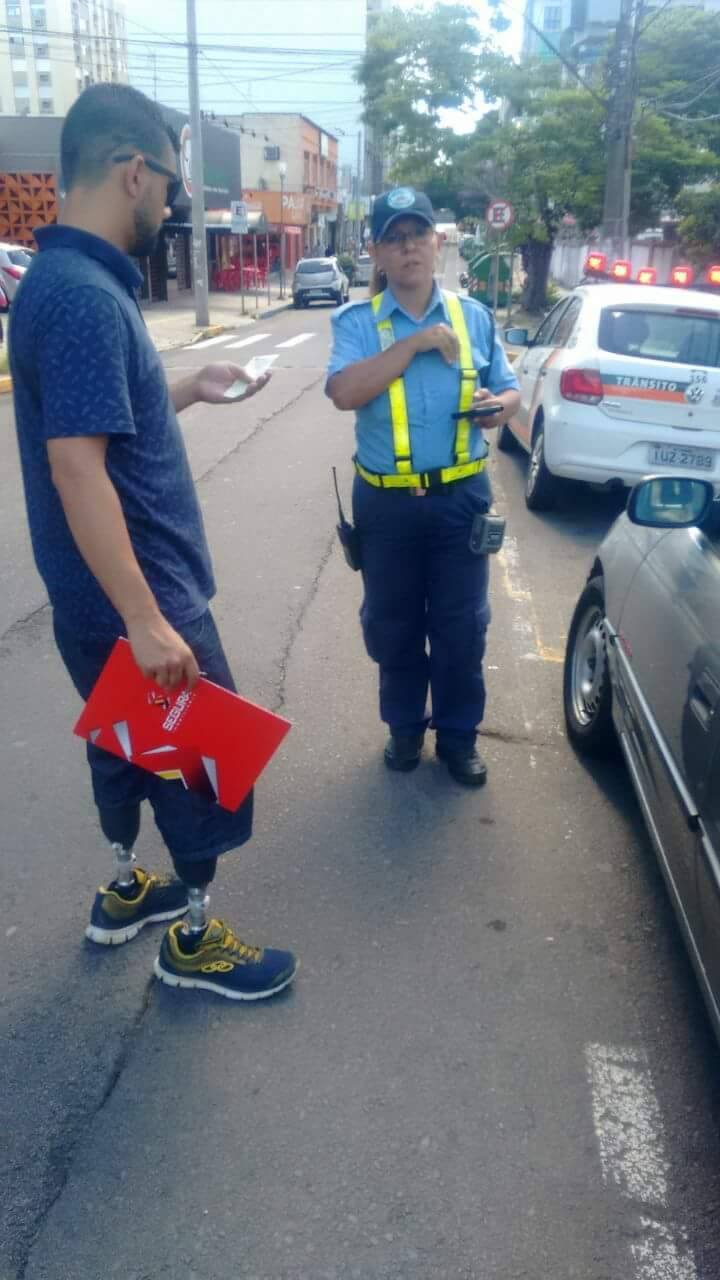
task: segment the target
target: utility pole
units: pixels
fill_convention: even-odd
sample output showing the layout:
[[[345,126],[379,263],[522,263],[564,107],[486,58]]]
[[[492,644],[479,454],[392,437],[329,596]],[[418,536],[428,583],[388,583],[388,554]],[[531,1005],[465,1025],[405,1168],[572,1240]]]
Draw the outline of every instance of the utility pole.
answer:
[[[360,199],[361,185],[362,142],[363,135],[361,129],[358,129],[357,142],[357,169],[356,192],[356,206],[355,211],[356,219],[355,223],[356,231],[355,237],[358,255],[362,252],[361,233]]]
[[[188,79],[189,84],[191,146],[192,226],[193,252],[193,279],[196,313],[196,323],[198,327],[208,327],[209,321],[207,248],[204,201],[204,170],[203,147],[198,70],[198,51],[195,0],[187,0]]]
[[[632,170],[632,135],[637,73],[637,49],[643,0],[621,0],[621,11],[608,64],[608,82],[612,89],[608,102],[606,127],[607,169],[603,215],[603,240],[616,258],[627,258]]]

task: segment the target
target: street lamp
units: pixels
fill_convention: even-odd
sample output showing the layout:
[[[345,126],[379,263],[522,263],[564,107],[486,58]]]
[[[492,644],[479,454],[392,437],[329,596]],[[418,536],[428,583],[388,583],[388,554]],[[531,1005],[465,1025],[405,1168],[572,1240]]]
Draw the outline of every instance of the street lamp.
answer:
[[[283,161],[278,162],[278,170],[280,181],[281,204],[280,207],[280,298],[284,299],[284,279],[285,257],[284,213],[284,185],[287,172],[287,164]]]

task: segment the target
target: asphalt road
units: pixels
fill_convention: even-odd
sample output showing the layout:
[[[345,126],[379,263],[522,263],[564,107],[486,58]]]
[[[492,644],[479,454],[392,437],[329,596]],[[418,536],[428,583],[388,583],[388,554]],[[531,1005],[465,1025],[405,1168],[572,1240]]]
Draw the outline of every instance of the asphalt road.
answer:
[[[480,794],[460,790],[430,755],[412,776],[389,775],[382,765],[374,670],[364,653],[356,617],[360,588],[335,545],[330,466],[336,463],[349,498],[352,425],[322,395],[330,313],[324,306],[281,315],[202,350],[173,352],[165,360],[170,378],[203,361],[274,352],[279,358],[270,388],[245,405],[188,411],[182,421],[221,584],[215,610],[244,693],[287,714],[295,727],[258,788],[256,835],[248,849],[223,860],[212,903],[248,937],[296,947],[303,965],[295,988],[272,1004],[237,1008],[213,996],[162,989],[150,976],[158,932],[110,952],[83,941],[93,890],[112,865],[95,827],[81,744],[70,735],[78,703],[53,649],[48,608],[28,550],[9,402],[0,399],[0,677],[3,704],[0,779],[1,1025],[0,1086],[0,1280],[591,1280],[714,1280],[720,1273],[718,1055],[622,765],[589,770],[565,742],[559,696],[565,629],[595,546],[618,511],[618,500],[578,490],[562,515],[534,518],[523,507],[523,459],[493,455],[496,505],[509,515],[509,538],[492,571],[493,620],[487,663],[489,702],[484,742],[491,778]],[[137,850],[145,864],[163,865],[159,839],[147,821]],[[252,347],[229,347],[263,333]]]

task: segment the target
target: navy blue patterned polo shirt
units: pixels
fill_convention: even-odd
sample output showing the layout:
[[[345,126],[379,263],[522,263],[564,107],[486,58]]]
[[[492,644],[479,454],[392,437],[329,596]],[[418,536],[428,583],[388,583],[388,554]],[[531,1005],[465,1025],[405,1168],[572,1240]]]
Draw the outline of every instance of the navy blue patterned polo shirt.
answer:
[[[59,497],[51,479],[46,443],[50,438],[107,435],[106,469],[118,493],[137,560],[165,618],[178,628],[203,614],[216,588],[198,500],[162,364],[148,334],[134,294],[142,279],[130,258],[105,240],[65,225],[37,230],[40,251],[24,278],[13,305],[10,355],[17,429],[31,536],[36,563],[55,611],[64,625],[85,633],[110,637],[123,632],[121,619],[80,555],[70,532]]]

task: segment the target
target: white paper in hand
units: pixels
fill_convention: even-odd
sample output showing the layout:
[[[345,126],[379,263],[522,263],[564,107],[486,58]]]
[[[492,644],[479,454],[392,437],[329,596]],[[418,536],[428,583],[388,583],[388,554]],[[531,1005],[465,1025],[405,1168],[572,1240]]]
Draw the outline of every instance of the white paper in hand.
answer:
[[[254,356],[245,367],[246,372],[251,380],[255,380],[263,375],[277,359],[277,355]],[[243,397],[247,393],[248,383],[241,379],[237,379],[224,394],[225,398],[236,400]]]

